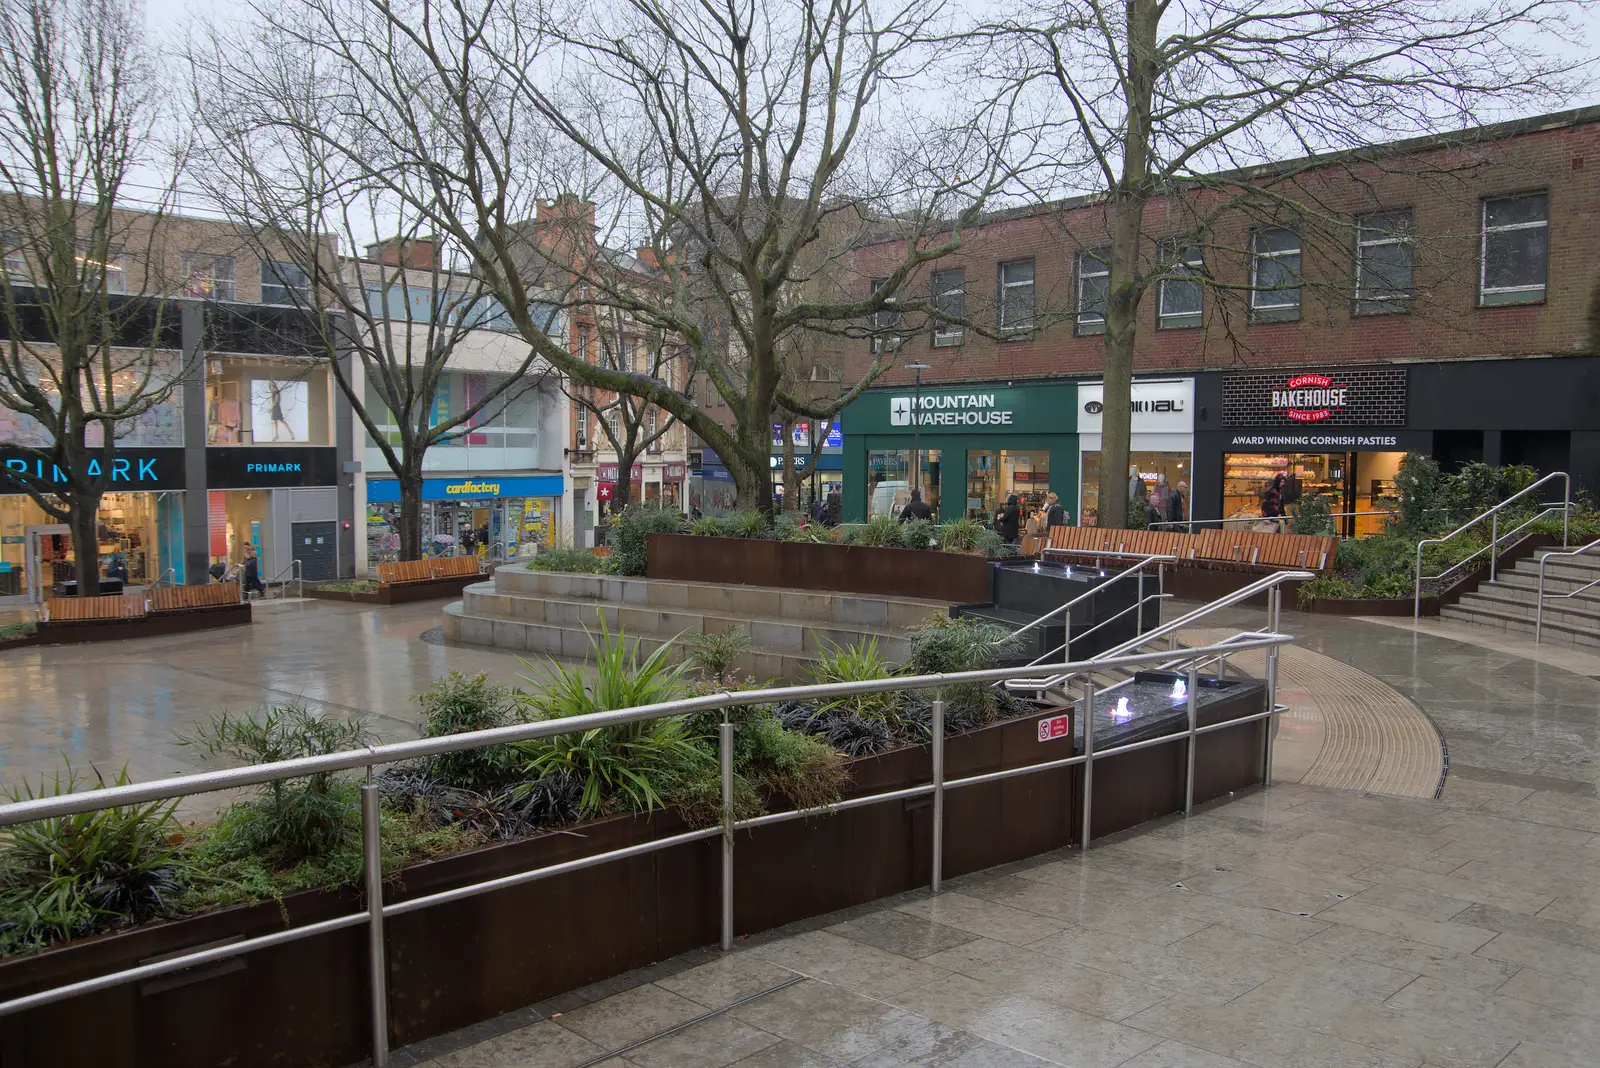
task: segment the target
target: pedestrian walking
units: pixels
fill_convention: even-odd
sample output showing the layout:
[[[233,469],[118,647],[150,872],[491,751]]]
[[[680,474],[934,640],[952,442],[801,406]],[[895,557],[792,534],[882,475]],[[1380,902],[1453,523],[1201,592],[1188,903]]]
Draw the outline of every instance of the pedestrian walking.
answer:
[[[1052,492],[1046,496],[1046,528],[1063,527],[1068,526],[1070,518],[1056,493]]]
[[[912,489],[910,495],[910,499],[901,511],[898,522],[904,523],[916,520],[932,520],[932,512],[930,506],[922,500],[920,489]]]
[[[1021,512],[1019,498],[1014,493],[1007,497],[1004,507],[996,513],[995,529],[1006,544],[1016,544],[1019,539],[1021,524]]]
[[[243,566],[243,590],[247,600],[250,592],[257,592],[264,598],[266,594],[266,588],[260,578],[259,571],[259,562],[253,549],[248,551]]]

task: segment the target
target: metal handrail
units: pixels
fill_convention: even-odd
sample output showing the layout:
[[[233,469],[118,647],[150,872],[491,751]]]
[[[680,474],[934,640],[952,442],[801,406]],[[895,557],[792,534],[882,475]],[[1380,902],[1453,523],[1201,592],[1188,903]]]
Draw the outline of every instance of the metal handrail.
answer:
[[[931,782],[814,807],[737,820],[733,817],[734,724],[723,722],[718,737],[723,804],[721,824],[389,904],[384,902],[376,765],[599,729],[668,716],[746,705],[945,687],[957,683],[1002,682],[1030,669],[1023,667],[711,694],[604,712],[381,745],[366,748],[0,804],[0,826],[255,785],[314,774],[366,768],[366,781],[361,785],[365,910],[157,961],[0,1001],[0,1018],[102,990],[330,932],[365,925],[367,929],[373,1067],[386,1068],[388,1061],[387,949],[384,939],[384,919],[441,904],[714,837],[722,838],[721,947],[733,948],[733,874],[735,831],[921,796],[932,796],[932,890],[942,890],[944,798],[947,791],[1069,766],[1083,766],[1080,843],[1087,850],[1092,840],[1093,767],[1096,761],[1157,745],[1187,742],[1186,814],[1193,810],[1197,741],[1203,733],[1268,720],[1263,780],[1271,784],[1272,719],[1276,714],[1276,650],[1294,639],[1276,633],[1234,643],[1190,650],[1187,729],[1102,750],[1093,747],[1095,686],[1085,679],[1082,751],[1071,757],[955,779],[944,777],[945,701],[938,696],[931,705]],[[1211,654],[1226,655],[1261,648],[1269,654],[1265,710],[1204,727],[1198,726],[1198,659]],[[1060,665],[1071,670],[1138,665],[1172,659],[1170,650]]]
[[[280,581],[284,575],[292,572],[293,576],[292,580],[297,584],[297,598],[303,598],[303,579],[302,562],[300,558],[296,557],[291,559],[290,564],[267,581],[268,585],[276,583],[283,586],[288,584]]]
[[[172,580],[171,585],[176,586],[175,571],[175,567],[169,567],[163,570],[151,586],[159,587],[166,583],[168,575],[172,576]]]
[[[1193,533],[1196,524],[1249,524],[1281,520],[1292,521],[1298,517],[1286,515],[1279,517],[1265,517],[1261,516],[1165,521],[1159,521],[1147,524],[1149,528],[1180,526],[1187,526],[1189,533]],[[1327,518],[1331,519],[1398,515],[1398,509],[1359,511],[1328,513]]]
[[[1114,583],[1142,571],[1145,566],[1155,561],[1168,562],[1177,562],[1177,556],[1169,554],[1153,554],[1140,556],[1138,562],[1108,581],[1090,589],[1011,633],[1012,637],[1028,632],[1104,590]],[[1118,554],[1117,555],[1135,556],[1136,554]],[[1067,621],[1070,628],[1070,613]]]
[[[1070,655],[1069,645],[1071,640],[1084,638],[1105,626],[1121,618],[1131,612],[1141,609],[1150,602],[1171,599],[1175,595],[1159,592],[1144,597],[1084,631],[1070,637],[1060,645],[1040,655],[1027,666],[1036,666],[1044,663],[1057,654]]]
[[[1541,557],[1539,564],[1536,611],[1535,643],[1539,645],[1542,641],[1542,620],[1545,596],[1546,563],[1553,558],[1578,558],[1593,550],[1600,547],[1600,539],[1574,550],[1563,552],[1548,552]],[[1600,584],[1600,578],[1597,578],[1565,594],[1553,595],[1557,599],[1570,599]]]
[[[1418,542],[1414,575],[1414,619],[1420,618],[1423,549],[1429,544],[1443,544],[1470,529],[1487,518],[1491,519],[1492,535],[1490,544],[1432,578],[1443,578],[1460,569],[1487,550],[1489,554],[1490,581],[1497,577],[1498,548],[1501,542],[1557,510],[1562,511],[1563,521],[1562,547],[1566,547],[1569,541],[1572,500],[1570,475],[1565,472],[1552,472],[1509,497],[1484,513],[1439,538],[1422,539]],[[1547,505],[1536,515],[1502,536],[1499,532],[1499,513],[1515,502],[1547,483],[1560,478],[1565,486],[1562,503]]]
[[[1269,593],[1269,628],[1276,610],[1273,606],[1280,593],[1278,588],[1284,582],[1294,580],[1307,581],[1316,577],[1310,571],[1281,571],[1261,578],[1225,596],[1191,611],[1180,617],[1088,659],[1085,663],[1095,666],[1090,670],[1101,670],[1105,665],[1104,660],[1123,656],[1162,637],[1175,636],[1180,629],[1220,609],[1234,605],[1264,592]],[[1034,678],[1015,679],[1007,683],[1007,689],[1025,692],[1033,691],[1042,692],[1062,685],[1084,669],[1077,668],[1042,679]]]

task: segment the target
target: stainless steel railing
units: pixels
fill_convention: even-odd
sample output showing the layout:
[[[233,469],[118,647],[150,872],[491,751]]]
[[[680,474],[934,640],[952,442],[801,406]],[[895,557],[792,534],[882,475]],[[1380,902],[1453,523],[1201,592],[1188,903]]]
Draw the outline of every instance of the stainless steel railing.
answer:
[[[931,782],[829,804],[737,820],[733,817],[734,725],[724,721],[718,734],[723,816],[721,824],[389,904],[384,904],[378,795],[373,768],[383,764],[610,727],[657,718],[745,705],[940,688],[953,684],[1006,682],[1031,669],[1026,667],[720,693],[592,714],[381,745],[353,750],[0,804],[0,826],[256,785],[314,774],[365,769],[362,797],[363,877],[366,905],[362,911],[148,963],[0,1002],[0,1018],[98,991],[334,931],[365,925],[368,929],[373,1068],[387,1068],[389,1031],[383,920],[438,905],[696,841],[722,838],[721,948],[733,945],[734,832],[902,799],[931,796],[933,808],[932,890],[942,888],[944,796],[948,791],[1069,766],[1083,765],[1081,845],[1087,850],[1091,840],[1093,762],[1181,739],[1189,746],[1185,812],[1193,811],[1196,739],[1212,731],[1267,720],[1264,780],[1270,782],[1271,720],[1276,714],[1276,650],[1293,638],[1276,632],[1192,650],[1175,661],[1170,650],[1111,657],[1059,667],[1072,673],[1104,668],[1187,662],[1188,700],[1186,730],[1100,750],[1094,749],[1094,685],[1084,678],[1083,749],[1072,757],[951,780],[944,775],[945,702],[937,697],[932,706]],[[1197,720],[1199,663],[1254,649],[1268,649],[1267,700],[1265,710],[1201,728]]]
[[[1539,561],[1535,628],[1535,643],[1539,645],[1542,641],[1542,627],[1545,597],[1546,565],[1553,558],[1578,558],[1600,547],[1600,539],[1577,549],[1564,552],[1550,552],[1543,555]],[[1599,577],[1565,594],[1553,595],[1556,599],[1570,599],[1600,584]]]
[[[303,580],[302,561],[297,557],[292,559],[288,565],[266,582],[268,586],[276,583],[283,587],[289,584],[281,581],[285,575],[291,575],[290,581],[296,583],[296,596],[303,599]]]
[[[1492,537],[1488,544],[1440,573],[1427,578],[1438,579],[1446,577],[1460,570],[1487,551],[1491,582],[1496,578],[1500,543],[1559,510],[1563,518],[1563,548],[1569,543],[1572,502],[1570,474],[1563,472],[1554,472],[1545,476],[1449,533],[1438,538],[1428,538],[1418,541],[1414,577],[1414,618],[1420,618],[1423,576],[1422,567],[1425,546],[1445,544],[1487,519],[1491,520]],[[1542,506],[1542,510],[1503,535],[1499,529],[1500,513],[1519,500],[1531,494],[1540,487],[1557,479],[1563,481],[1564,493],[1562,502]]]
[[[1157,572],[1158,588],[1164,589],[1164,563],[1177,561],[1177,557],[1170,554],[1152,554],[1148,555],[1126,554],[1118,552],[1103,555],[1135,557],[1137,562],[1108,581],[1088,590],[1012,632],[1012,637],[1026,633],[1064,614],[1068,642],[1052,652],[1069,650],[1071,634],[1071,608],[1088,600],[1117,582],[1134,576],[1138,576],[1140,589],[1139,594],[1142,599],[1144,579],[1149,575],[1143,570],[1152,563],[1158,563]],[[1074,550],[1054,550],[1046,549],[1045,552],[1070,552]]]

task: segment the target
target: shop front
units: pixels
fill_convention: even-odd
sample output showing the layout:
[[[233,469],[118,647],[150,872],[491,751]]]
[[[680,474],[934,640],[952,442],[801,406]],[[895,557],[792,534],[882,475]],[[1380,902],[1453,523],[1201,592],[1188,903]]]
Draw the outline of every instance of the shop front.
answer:
[[[1047,493],[1054,491],[1066,501],[1075,497],[1079,464],[1077,383],[1051,382],[1025,385],[979,385],[867,392],[842,413],[844,520],[863,521],[877,515],[896,515],[917,488],[941,521],[965,516],[989,522],[1010,494],[1017,494],[1025,511],[1041,507]]]
[[[1127,477],[1141,480],[1149,497],[1159,498],[1168,490],[1175,491],[1192,481],[1194,438],[1195,381],[1191,378],[1137,380],[1132,384],[1129,471]],[[1080,453],[1080,487],[1075,522],[1087,526],[1098,525],[1098,511],[1104,390],[1103,383],[1080,383],[1078,387],[1078,418]]]
[[[560,500],[565,490],[563,475],[476,475],[469,477],[425,478],[422,489],[422,522],[423,550],[425,556],[446,556],[468,551],[494,559],[512,559],[534,553],[540,546],[553,547],[561,529]],[[370,479],[367,484],[369,560],[393,559],[398,547],[399,484],[395,479]]]
[[[185,472],[182,448],[119,448],[112,461],[97,515],[98,563],[102,577],[125,569],[129,585],[150,585],[164,577],[169,581],[184,582],[183,523]],[[42,600],[57,584],[73,579],[76,565],[69,527],[43,509],[11,479],[0,479],[0,603]],[[0,449],[0,466],[11,472],[66,481],[54,468],[22,451]],[[99,472],[100,460],[89,460],[91,473]]]
[[[331,580],[339,575],[338,451],[332,446],[223,446],[206,448],[208,554],[213,565],[236,566],[253,553],[257,557],[260,576],[264,582],[285,581],[296,573],[294,561],[299,561],[299,576],[307,580]]]

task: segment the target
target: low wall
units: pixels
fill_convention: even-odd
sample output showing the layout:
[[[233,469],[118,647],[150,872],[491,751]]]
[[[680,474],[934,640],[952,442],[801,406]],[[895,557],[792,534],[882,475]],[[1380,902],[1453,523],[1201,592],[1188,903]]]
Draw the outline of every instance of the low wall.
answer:
[[[251,623],[251,605],[247,602],[149,615],[129,620],[40,621],[33,644],[46,645],[73,644],[160,636]]]
[[[986,558],[938,551],[759,540],[674,534],[651,534],[648,543],[648,574],[650,578],[786,587],[797,589],[911,597],[958,603],[977,603],[990,600],[991,568]]]
[[[720,841],[712,838],[395,917],[385,923],[392,1045],[414,1043],[716,941],[719,929]],[[84,1068],[197,1068],[352,1064],[368,1054],[367,931],[359,926],[139,984],[126,984],[0,1020],[0,1064]],[[735,853],[735,931],[745,935],[926,885],[931,875],[932,798],[888,801],[824,817],[738,832]],[[157,924],[0,963],[0,998],[10,998],[199,947],[335,917],[359,907],[354,891],[300,893],[284,900]],[[953,877],[1078,843],[1082,770],[1070,766],[947,793],[944,874]],[[411,867],[390,884],[391,902],[667,836],[684,829],[675,813],[617,817]],[[1095,764],[1093,834],[1108,834],[1183,808],[1186,739],[1180,738]],[[1072,735],[1040,743],[1036,722],[1046,711],[949,738],[945,749],[949,779],[1071,756]],[[1199,740],[1196,800],[1211,799],[1262,781],[1266,724],[1260,721],[1208,733]],[[921,745],[851,762],[854,797],[928,782],[930,751]],[[1256,684],[1206,711],[1207,723],[1250,714],[1264,708],[1264,689]]]

